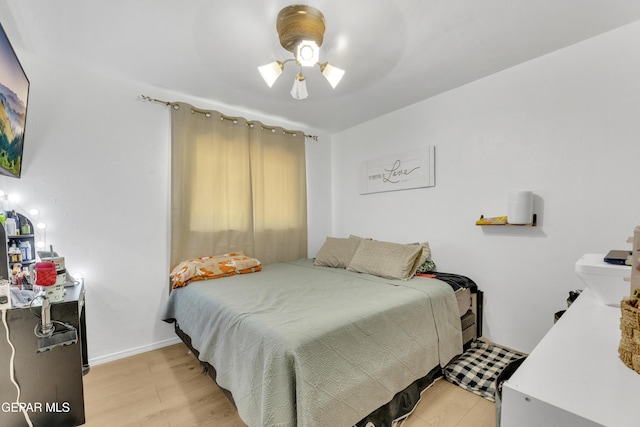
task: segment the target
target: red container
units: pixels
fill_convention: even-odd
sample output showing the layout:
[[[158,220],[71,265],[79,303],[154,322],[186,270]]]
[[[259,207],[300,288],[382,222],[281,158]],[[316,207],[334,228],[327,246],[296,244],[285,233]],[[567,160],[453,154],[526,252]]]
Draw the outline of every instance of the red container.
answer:
[[[41,286],[50,286],[55,284],[57,279],[57,274],[56,267],[54,262],[37,262],[35,266],[36,276],[36,285]]]

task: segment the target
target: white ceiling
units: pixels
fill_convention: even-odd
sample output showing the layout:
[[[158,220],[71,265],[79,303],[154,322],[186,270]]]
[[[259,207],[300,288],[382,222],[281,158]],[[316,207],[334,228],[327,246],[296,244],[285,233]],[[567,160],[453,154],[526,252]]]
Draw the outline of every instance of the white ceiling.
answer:
[[[296,68],[289,63],[279,80],[269,89],[255,68],[276,59],[285,60],[291,55],[279,45],[275,25],[276,16],[281,9],[296,2],[289,0],[48,0],[0,0],[0,19],[15,48],[54,61],[93,69],[247,110],[262,113],[330,132],[341,130],[537,57],[640,19],[640,0],[309,0],[305,3],[323,11],[327,27],[320,59],[346,70],[345,77],[334,91],[317,69],[305,71],[310,98],[298,102],[289,96]]]

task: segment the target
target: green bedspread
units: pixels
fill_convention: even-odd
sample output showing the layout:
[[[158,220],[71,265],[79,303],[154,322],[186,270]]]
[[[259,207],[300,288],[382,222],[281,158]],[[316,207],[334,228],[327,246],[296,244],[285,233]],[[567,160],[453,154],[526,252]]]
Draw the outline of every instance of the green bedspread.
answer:
[[[193,283],[172,291],[163,316],[164,321],[175,320],[181,329],[191,337],[193,346],[200,352],[199,358],[216,367],[218,385],[232,392],[240,417],[250,426],[351,426],[388,401],[398,392],[439,364],[443,366],[462,350],[462,339],[456,299],[450,286],[438,280],[418,277],[408,281],[391,280],[327,267],[314,267],[312,260],[266,265],[261,272]]]

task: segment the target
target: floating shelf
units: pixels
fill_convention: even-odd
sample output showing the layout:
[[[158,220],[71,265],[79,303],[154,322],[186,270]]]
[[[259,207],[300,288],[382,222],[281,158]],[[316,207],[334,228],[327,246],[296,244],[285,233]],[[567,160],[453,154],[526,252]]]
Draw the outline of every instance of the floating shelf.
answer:
[[[526,227],[532,227],[537,225],[537,214],[533,213],[533,222],[528,224],[508,224],[506,216],[501,217],[489,218],[485,218],[483,214],[477,222],[476,220],[476,225],[481,226],[503,226]]]

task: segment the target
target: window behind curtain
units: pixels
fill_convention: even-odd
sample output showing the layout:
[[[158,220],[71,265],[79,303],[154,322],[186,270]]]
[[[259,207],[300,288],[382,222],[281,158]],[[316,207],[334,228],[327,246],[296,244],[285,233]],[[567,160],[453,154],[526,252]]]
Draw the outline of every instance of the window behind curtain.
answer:
[[[256,257],[265,264],[307,257],[306,182],[304,135],[287,133],[278,128],[264,128],[258,121],[250,126],[244,118],[229,119],[217,112],[197,110],[187,104],[177,103],[172,107],[172,190],[171,213],[171,267],[185,259],[237,251]]]
[[[305,160],[304,134],[299,131],[297,135],[283,134],[281,129],[272,131],[256,121],[250,131],[250,151],[252,182],[252,198],[254,217],[254,245],[257,258],[266,263],[303,258],[307,256],[306,165]]]

